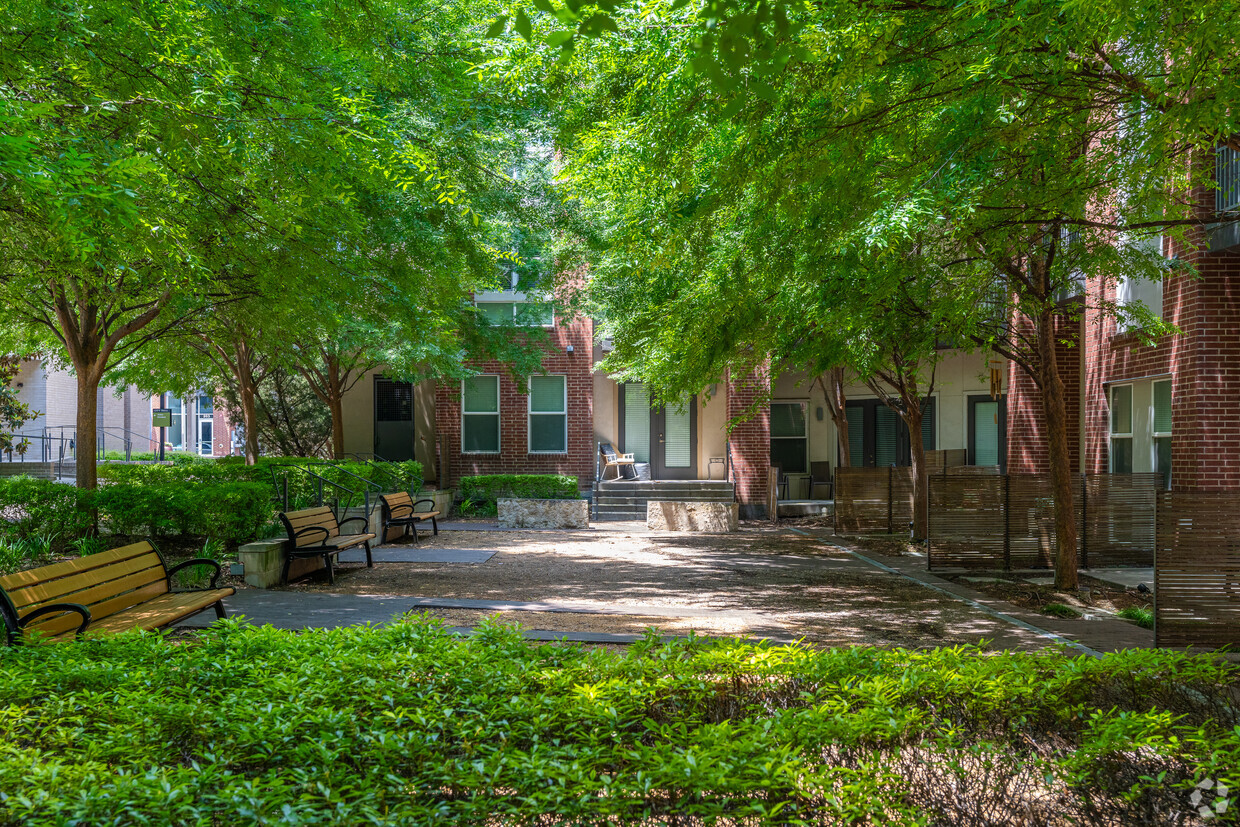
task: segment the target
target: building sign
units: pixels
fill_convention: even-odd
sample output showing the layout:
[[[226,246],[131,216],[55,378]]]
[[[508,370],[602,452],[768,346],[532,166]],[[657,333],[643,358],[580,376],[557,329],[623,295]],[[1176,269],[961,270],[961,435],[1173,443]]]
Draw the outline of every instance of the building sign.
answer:
[[[172,410],[169,408],[158,408],[152,410],[152,426],[158,428],[167,428],[172,426]]]

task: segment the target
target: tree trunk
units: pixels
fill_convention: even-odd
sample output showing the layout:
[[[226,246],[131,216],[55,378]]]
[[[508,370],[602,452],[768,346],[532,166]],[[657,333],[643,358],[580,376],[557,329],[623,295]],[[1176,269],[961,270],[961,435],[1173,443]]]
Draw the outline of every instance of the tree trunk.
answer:
[[[837,432],[838,454],[838,468],[851,468],[849,428],[846,412],[846,400],[843,381],[844,373],[843,367],[833,367],[827,373],[827,379],[819,378],[823,386],[825,400]]]
[[[913,518],[912,538],[917,541],[923,541],[928,535],[928,496],[925,459],[925,451],[922,430],[923,409],[920,399],[905,400],[905,422],[909,431],[910,453],[910,469],[912,476]]]
[[[344,459],[344,437],[342,403],[343,391],[343,377],[341,376],[339,360],[330,356],[327,360],[327,385],[326,389],[332,423],[332,453],[333,459],[340,460]]]
[[[1038,368],[1041,375],[1041,395],[1047,430],[1052,495],[1054,500],[1057,549],[1055,565],[1055,588],[1074,590],[1078,588],[1078,572],[1077,549],[1078,530],[1073,503],[1072,476],[1067,429],[1068,421],[1065,390],[1055,357],[1054,316],[1044,312],[1038,320]]]
[[[257,390],[250,350],[244,343],[238,342],[235,347],[237,368],[236,375],[238,383],[242,414],[245,440],[244,445],[245,465],[255,465],[258,455],[258,418],[256,402]]]
[[[338,460],[344,459],[344,435],[342,405],[342,395],[337,392],[333,392],[331,397],[330,406],[332,425],[332,458]]]
[[[93,366],[75,366],[77,382],[77,406],[75,446],[76,487],[84,489],[95,489],[97,485],[97,423],[99,379],[95,377]]]

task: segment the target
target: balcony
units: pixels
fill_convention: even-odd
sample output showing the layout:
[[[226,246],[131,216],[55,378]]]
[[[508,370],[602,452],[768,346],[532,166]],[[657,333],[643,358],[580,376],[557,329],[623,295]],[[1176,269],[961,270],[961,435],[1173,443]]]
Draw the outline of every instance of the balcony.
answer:
[[[1229,147],[1221,146],[1216,149],[1215,156],[1216,163],[1215,178],[1217,186],[1216,193],[1216,210],[1219,214],[1240,209],[1240,152]]]

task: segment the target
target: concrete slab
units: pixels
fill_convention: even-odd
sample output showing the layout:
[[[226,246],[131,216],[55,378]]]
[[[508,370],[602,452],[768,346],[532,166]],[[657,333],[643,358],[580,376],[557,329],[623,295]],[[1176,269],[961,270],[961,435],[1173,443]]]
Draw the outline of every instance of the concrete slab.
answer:
[[[456,564],[481,564],[486,562],[497,552],[489,550],[401,547],[381,547],[373,550],[372,556],[375,563],[390,562]],[[338,560],[345,563],[365,563],[365,552],[359,548],[340,553]]]
[[[774,625],[775,621],[758,611],[729,609],[684,605],[609,603],[594,601],[501,601],[474,599],[427,597],[411,598],[413,608],[431,608],[464,609],[503,612],[520,612],[572,613],[687,618],[722,617],[766,620]]]
[[[1154,568],[1105,568],[1085,569],[1081,570],[1081,574],[1086,575],[1102,582],[1124,588],[1135,588],[1143,584],[1152,591],[1154,587]]]
[[[502,527],[496,522],[439,522],[439,531],[469,531],[492,532],[563,532],[568,531],[579,532],[596,530],[594,526],[588,528],[572,529],[550,528],[528,528]]]

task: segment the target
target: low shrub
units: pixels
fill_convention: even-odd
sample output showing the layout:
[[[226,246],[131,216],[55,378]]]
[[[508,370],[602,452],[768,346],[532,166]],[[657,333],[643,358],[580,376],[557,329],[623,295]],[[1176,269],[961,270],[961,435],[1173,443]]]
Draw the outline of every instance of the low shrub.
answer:
[[[1082,616],[1079,611],[1065,604],[1055,602],[1051,602],[1044,605],[1041,609],[1042,613],[1050,616],[1069,619],[1078,618]]]
[[[462,477],[459,487],[461,498],[461,513],[468,515],[495,515],[497,511],[497,500],[503,498],[554,499],[579,499],[578,479],[574,476],[550,475],[497,474]]]
[[[1097,660],[1060,653],[992,653],[970,648],[917,651],[756,646],[729,641],[647,639],[621,653],[525,642],[517,628],[487,623],[465,640],[424,618],[379,627],[289,632],[226,621],[190,641],[139,633],[77,645],[22,646],[0,660],[0,757],[0,824],[89,824],[864,824],[935,825],[1197,823],[1192,788],[1211,779],[1202,803],[1215,807],[1218,784],[1240,789],[1240,718],[1236,713],[1237,668],[1221,659],[1156,651],[1124,652]]]
[[[94,498],[91,492],[57,482],[23,476],[11,477],[0,477],[0,534],[15,540],[26,540],[34,538],[48,538],[54,552],[62,552],[71,542],[92,530]]]

